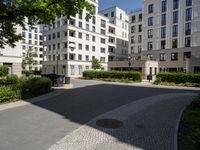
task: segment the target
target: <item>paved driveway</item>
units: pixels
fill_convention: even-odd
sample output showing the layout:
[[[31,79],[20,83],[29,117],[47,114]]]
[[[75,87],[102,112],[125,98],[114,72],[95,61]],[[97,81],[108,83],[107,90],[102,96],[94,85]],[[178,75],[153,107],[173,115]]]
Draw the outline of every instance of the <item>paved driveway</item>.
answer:
[[[64,93],[52,98],[32,104],[14,108],[0,111],[0,150],[44,150],[49,148],[55,143],[64,137],[88,122],[89,121],[98,116],[114,109],[141,99],[164,94],[169,93],[183,93],[192,92],[192,91],[169,89],[155,88],[141,87],[121,85],[107,84],[103,82],[86,81],[78,80],[73,80],[74,88],[66,90]]]

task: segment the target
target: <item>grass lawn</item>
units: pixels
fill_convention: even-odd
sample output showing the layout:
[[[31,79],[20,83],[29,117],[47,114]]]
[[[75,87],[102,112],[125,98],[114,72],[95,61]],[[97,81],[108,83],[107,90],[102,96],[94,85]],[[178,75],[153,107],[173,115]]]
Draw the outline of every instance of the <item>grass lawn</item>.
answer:
[[[181,119],[179,130],[179,150],[200,150],[200,94],[199,96],[195,98],[195,99],[187,108],[184,112]]]

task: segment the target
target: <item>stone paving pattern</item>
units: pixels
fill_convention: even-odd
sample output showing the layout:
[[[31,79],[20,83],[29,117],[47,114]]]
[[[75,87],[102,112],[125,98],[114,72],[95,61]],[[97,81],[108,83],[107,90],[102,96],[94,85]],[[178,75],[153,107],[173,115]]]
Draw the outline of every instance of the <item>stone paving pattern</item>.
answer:
[[[193,94],[185,93],[174,93],[172,94],[165,94],[157,96],[154,96],[138,100],[115,109],[111,111],[101,115],[91,121],[73,132],[65,137],[49,148],[49,150],[174,150],[176,146],[176,141],[175,136],[176,132],[176,128],[181,111],[190,101],[190,97],[195,95]],[[122,120],[124,124],[123,128],[115,129],[106,129],[96,126],[95,121],[102,118],[110,118]]]

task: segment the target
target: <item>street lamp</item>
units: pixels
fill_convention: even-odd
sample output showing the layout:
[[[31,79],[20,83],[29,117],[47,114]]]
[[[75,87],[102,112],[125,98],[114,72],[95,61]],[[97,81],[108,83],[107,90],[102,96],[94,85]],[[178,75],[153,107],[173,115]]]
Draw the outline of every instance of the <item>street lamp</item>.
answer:
[[[56,70],[57,68],[57,76],[58,74],[58,51],[56,55],[57,60],[56,65],[57,65]]]
[[[132,58],[130,54],[128,56],[128,68],[129,66],[128,70],[130,73],[131,69],[131,60]]]

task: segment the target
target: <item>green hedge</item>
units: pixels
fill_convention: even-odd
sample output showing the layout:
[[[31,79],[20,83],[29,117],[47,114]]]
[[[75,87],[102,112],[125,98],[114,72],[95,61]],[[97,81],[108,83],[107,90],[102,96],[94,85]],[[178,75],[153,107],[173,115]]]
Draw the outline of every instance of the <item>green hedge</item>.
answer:
[[[9,74],[9,68],[5,66],[0,66],[0,77],[5,76]]]
[[[84,78],[93,79],[101,79],[99,78],[103,79],[107,78],[118,79],[129,79],[133,81],[139,81],[143,80],[141,78],[141,73],[139,72],[129,72],[125,71],[127,72],[123,71],[85,71],[83,72],[83,76]]]
[[[179,84],[180,83],[200,83],[200,73],[196,74],[190,73],[172,73],[166,72],[162,72],[157,75],[157,79],[158,79],[162,82],[167,82]]]
[[[5,103],[3,102],[11,101],[14,99],[25,99],[41,95],[42,94],[50,92],[51,90],[52,85],[51,80],[45,77],[34,77],[30,78],[24,77],[18,78],[15,76],[7,76],[1,80],[0,87],[0,103]]]

